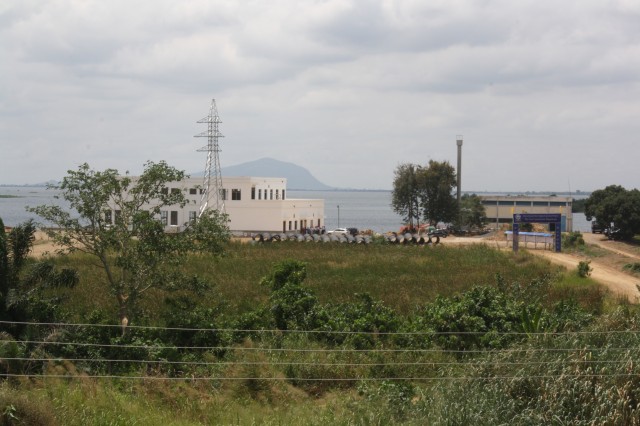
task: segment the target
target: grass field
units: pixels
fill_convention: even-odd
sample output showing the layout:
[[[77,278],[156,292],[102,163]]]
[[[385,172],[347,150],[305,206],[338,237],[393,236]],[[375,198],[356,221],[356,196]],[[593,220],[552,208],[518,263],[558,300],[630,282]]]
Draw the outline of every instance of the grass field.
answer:
[[[366,293],[404,318],[442,297],[463,294],[475,286],[496,286],[498,274],[506,284],[526,284],[545,276],[552,277],[544,303],[551,309],[560,301],[575,301],[588,313],[576,315],[568,303],[554,317],[583,318],[595,314],[601,318],[592,329],[607,331],[596,338],[581,334],[516,341],[516,351],[489,351],[480,355],[459,356],[440,351],[421,353],[348,352],[304,353],[241,350],[265,347],[292,350],[325,349],[323,342],[306,335],[280,335],[261,341],[249,337],[224,355],[209,354],[206,359],[215,363],[191,371],[215,375],[221,373],[245,379],[189,381],[81,378],[89,371],[70,361],[52,361],[47,368],[68,375],[69,379],[11,379],[0,382],[0,424],[102,424],[106,425],[285,424],[367,424],[543,424],[556,421],[572,424],[571,419],[598,419],[597,414],[621,423],[638,420],[634,407],[619,402],[633,393],[637,367],[627,362],[636,357],[635,347],[640,347],[635,334],[620,337],[609,330],[640,330],[640,318],[628,304],[620,308],[595,282],[567,273],[524,250],[515,254],[480,245],[436,247],[373,245],[361,246],[286,242],[260,245],[232,243],[223,259],[195,256],[184,265],[185,271],[200,276],[216,285],[204,295],[193,298],[198,307],[218,306],[227,318],[247,313],[269,303],[270,289],[259,283],[281,260],[292,259],[307,263],[307,277],[303,284],[317,296],[319,303],[355,302],[357,293]],[[76,288],[63,291],[62,311],[67,313],[68,321],[81,323],[96,309],[110,314],[116,323],[115,301],[105,286],[103,273],[88,256],[77,254],[55,260],[59,265],[76,268],[82,280]],[[149,293],[143,303],[143,316],[132,324],[160,325],[169,312],[165,300],[168,293]],[[308,378],[360,377],[359,381],[303,382]],[[393,348],[398,342],[375,337],[375,349]],[[156,375],[160,380],[171,376],[154,370],[153,363],[145,370],[132,373]],[[420,374],[434,376],[434,380],[392,380]],[[626,353],[598,352],[599,348],[626,347]],[[218,361],[241,361],[245,364],[224,366]],[[574,322],[572,330],[582,330],[583,323]],[[379,374],[391,379],[377,381]],[[513,375],[509,380],[493,379]],[[346,343],[336,349],[350,348]],[[193,361],[202,355],[193,353]]]
[[[215,288],[199,300],[205,305],[225,301],[235,313],[245,312],[266,301],[269,293],[267,288],[260,286],[260,280],[268,274],[274,264],[287,258],[307,262],[307,278],[304,284],[312,289],[322,302],[351,302],[356,293],[367,293],[401,314],[409,314],[415,307],[433,301],[437,295],[448,296],[465,290],[474,285],[496,285],[496,274],[500,274],[507,282],[527,283],[546,274],[554,276],[562,293],[566,293],[569,286],[562,286],[562,282],[573,278],[562,275],[559,268],[524,251],[516,254],[496,250],[485,245],[423,247],[417,246],[360,245],[329,245],[308,243],[284,242],[275,244],[255,245],[232,242],[225,258],[215,259],[205,256],[191,257],[184,269],[213,283]],[[112,298],[105,286],[103,271],[95,265],[95,260],[85,255],[73,255],[59,260],[60,265],[78,269],[81,279],[80,286],[69,292],[68,309],[79,318],[95,309],[115,308]],[[148,295],[145,305],[147,311],[161,310],[164,294],[156,292]],[[578,299],[589,296],[588,292],[598,287],[589,279],[580,281],[579,290],[573,295]]]

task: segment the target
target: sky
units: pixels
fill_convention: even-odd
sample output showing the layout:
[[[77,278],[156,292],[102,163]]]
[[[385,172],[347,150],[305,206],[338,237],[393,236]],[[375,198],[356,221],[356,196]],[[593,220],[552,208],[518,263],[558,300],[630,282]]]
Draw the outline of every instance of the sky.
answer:
[[[428,164],[429,160],[457,162],[456,136],[462,135],[462,185],[464,191],[592,191],[615,183],[629,189],[640,187],[640,1],[634,0],[405,0],[280,0],[258,1],[218,0],[4,0],[0,2],[0,184],[31,184],[60,178],[86,161],[95,170],[110,168],[139,175],[146,161],[162,161],[193,174],[204,171],[206,138],[193,138],[207,127],[196,122],[207,115],[213,98],[221,120],[221,168],[266,157],[301,165],[328,186],[368,189],[392,189],[394,171],[401,163]]]

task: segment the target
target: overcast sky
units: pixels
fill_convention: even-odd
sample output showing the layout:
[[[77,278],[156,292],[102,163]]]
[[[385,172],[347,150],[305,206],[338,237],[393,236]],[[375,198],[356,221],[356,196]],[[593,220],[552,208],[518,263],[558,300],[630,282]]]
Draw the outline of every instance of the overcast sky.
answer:
[[[487,1],[427,0],[333,1],[311,0],[228,1],[122,0],[1,0],[0,5],[0,183],[35,183],[59,178],[85,161],[97,169],[113,168],[138,174],[147,160],[163,161],[191,173],[204,170],[206,154],[197,151],[207,140],[192,136],[207,129],[196,121],[207,115],[211,99],[215,98],[221,120],[221,168],[268,156],[304,167],[325,184],[337,187],[391,189],[395,167],[402,163],[427,164],[429,160],[456,162],[456,135],[463,135],[463,190],[483,191],[594,190],[612,184],[640,188],[640,0]]]

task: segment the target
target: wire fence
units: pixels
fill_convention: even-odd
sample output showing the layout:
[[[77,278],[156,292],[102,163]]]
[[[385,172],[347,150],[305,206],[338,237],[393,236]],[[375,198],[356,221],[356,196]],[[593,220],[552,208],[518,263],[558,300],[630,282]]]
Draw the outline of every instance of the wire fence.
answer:
[[[150,343],[132,343],[118,335],[121,325],[68,323],[40,323],[0,321],[0,330],[18,326],[33,329],[47,329],[51,333],[45,338],[30,340],[15,339],[8,334],[0,335],[0,377],[8,378],[160,380],[175,381],[257,381],[328,382],[337,383],[367,381],[513,380],[530,379],[584,379],[640,377],[635,361],[640,358],[640,332],[635,330],[521,333],[517,332],[490,332],[495,337],[526,337],[528,343],[501,348],[448,349],[434,345],[419,348],[395,346],[391,343],[379,342],[374,347],[321,346],[309,341],[266,338],[260,341],[242,342],[230,345],[173,345],[160,341]],[[355,335],[375,340],[381,336],[423,338],[478,336],[487,335],[481,332],[379,332],[304,330],[259,330],[216,328],[180,328],[129,326],[128,330],[215,334],[249,333],[261,336],[274,336]],[[121,339],[123,343],[71,341],[60,330],[97,329],[113,329],[112,339]],[[536,342],[547,342],[536,347]],[[106,350],[110,358],[103,357]],[[131,351],[141,352],[132,356]]]

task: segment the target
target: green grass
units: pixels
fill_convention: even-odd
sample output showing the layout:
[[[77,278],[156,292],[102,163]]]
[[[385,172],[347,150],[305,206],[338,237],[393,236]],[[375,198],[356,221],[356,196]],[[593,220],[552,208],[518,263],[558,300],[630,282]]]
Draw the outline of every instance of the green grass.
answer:
[[[431,302],[439,295],[450,295],[464,291],[474,285],[494,285],[496,273],[502,275],[507,282],[527,283],[548,273],[556,275],[560,269],[524,251],[517,254],[501,251],[482,245],[450,247],[327,244],[283,242],[271,244],[257,245],[241,243],[230,244],[226,257],[215,259],[208,256],[194,256],[188,260],[185,270],[215,284],[215,288],[201,299],[201,303],[212,305],[225,300],[235,313],[246,312],[265,302],[269,294],[268,289],[260,285],[261,278],[268,274],[274,264],[287,258],[307,262],[307,278],[304,285],[312,289],[322,303],[353,301],[355,293],[368,293],[375,299],[402,314],[408,314],[416,307]],[[77,269],[82,280],[77,288],[68,292],[67,310],[81,317],[95,309],[115,310],[115,302],[106,287],[104,273],[90,256],[78,254],[57,260],[60,265]],[[152,314],[162,308],[165,293],[152,291],[145,298],[145,309]]]
[[[281,377],[288,371],[299,377],[367,376],[382,372],[388,377],[419,375],[445,377],[454,375],[462,380],[421,381],[375,381],[344,385],[295,385],[295,381],[242,380],[189,382],[154,380],[35,379],[27,381],[4,381],[0,383],[0,424],[96,424],[100,425],[297,424],[504,424],[517,417],[513,424],[571,423],[582,415],[598,423],[597,413],[622,425],[639,419],[626,408],[639,387],[636,363],[628,362],[625,353],[609,351],[586,353],[584,348],[605,347],[637,348],[637,333],[628,335],[606,334],[595,337],[579,335],[517,343],[521,350],[491,352],[464,360],[439,352],[428,354],[301,354],[286,362],[313,361],[303,366],[219,366],[231,377]],[[574,300],[591,313],[602,316],[602,330],[640,330],[640,317],[630,305],[609,314],[616,302],[606,298],[605,290],[589,278],[578,278],[574,271],[566,272],[525,251],[515,254],[484,246],[434,247],[370,245],[366,246],[285,242],[261,245],[232,243],[224,259],[196,256],[189,259],[184,269],[216,283],[216,287],[198,300],[201,305],[213,305],[225,299],[228,312],[237,315],[267,303],[268,289],[258,284],[274,264],[287,258],[308,262],[306,286],[311,288],[322,303],[354,301],[353,294],[366,292],[403,315],[434,300],[437,295],[451,295],[469,290],[473,285],[495,285],[497,273],[508,283],[527,283],[546,274],[555,277],[548,293],[548,304],[558,300]],[[72,290],[64,289],[64,310],[80,322],[95,308],[115,313],[115,301],[105,286],[104,274],[89,256],[77,254],[57,259],[59,265],[77,269],[82,281]],[[164,308],[165,293],[153,292],[145,300],[146,322],[157,323]],[[621,356],[625,363],[606,364],[601,377],[593,378],[590,364],[575,366],[573,356],[590,360],[598,356],[607,362]],[[371,367],[321,366],[331,357],[344,362],[384,362],[380,372]],[[393,366],[400,361],[452,362],[450,366]],[[320,342],[273,339],[290,348],[320,346]],[[279,360],[286,355],[263,353],[248,356],[250,361]],[[576,352],[555,351],[539,352],[537,348],[576,347]],[[521,375],[517,380],[483,380],[489,376]],[[563,380],[559,377],[583,374],[584,378]],[[247,339],[242,345],[261,344]],[[527,416],[538,416],[536,421],[527,422]],[[524,360],[526,364],[507,364]]]

